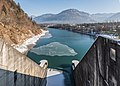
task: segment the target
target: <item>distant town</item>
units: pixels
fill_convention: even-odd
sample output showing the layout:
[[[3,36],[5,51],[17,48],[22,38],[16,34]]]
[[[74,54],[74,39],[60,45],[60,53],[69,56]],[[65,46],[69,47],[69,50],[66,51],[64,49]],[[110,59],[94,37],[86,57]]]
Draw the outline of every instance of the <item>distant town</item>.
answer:
[[[57,28],[70,31],[79,33],[84,34],[85,34],[97,37],[98,36],[104,36],[109,38],[120,39],[120,22],[109,22],[105,23],[91,23],[77,24],[39,24],[43,27]]]

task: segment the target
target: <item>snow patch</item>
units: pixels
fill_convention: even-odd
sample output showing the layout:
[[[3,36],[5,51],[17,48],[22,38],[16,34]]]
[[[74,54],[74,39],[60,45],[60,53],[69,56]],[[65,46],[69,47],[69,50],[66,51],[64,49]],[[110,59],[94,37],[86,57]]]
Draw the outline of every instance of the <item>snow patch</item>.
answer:
[[[21,44],[15,45],[14,48],[18,50],[20,52],[24,54],[25,53],[29,50],[29,47],[27,46],[31,45],[34,46],[39,39],[47,33],[48,33],[48,31],[42,30],[42,34],[40,34],[36,35],[31,38],[27,39],[26,41]]]
[[[41,39],[50,38],[53,36],[48,32],[50,31],[46,32],[46,34],[45,35],[41,37]]]

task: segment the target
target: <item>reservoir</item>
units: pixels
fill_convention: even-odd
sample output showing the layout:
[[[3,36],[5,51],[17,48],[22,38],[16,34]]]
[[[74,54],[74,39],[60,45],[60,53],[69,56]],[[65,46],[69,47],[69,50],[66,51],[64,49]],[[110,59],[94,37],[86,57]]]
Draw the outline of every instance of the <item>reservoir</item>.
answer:
[[[44,59],[47,60],[48,60],[49,65],[49,69],[50,68],[62,69],[67,67],[71,65],[72,64],[72,60],[81,60],[82,58],[93,43],[95,41],[93,37],[86,35],[72,32],[65,30],[56,29],[52,28],[45,28],[50,32],[48,33],[43,37],[39,40],[37,42],[35,47],[28,52],[27,56],[36,62],[39,63],[39,61]]]

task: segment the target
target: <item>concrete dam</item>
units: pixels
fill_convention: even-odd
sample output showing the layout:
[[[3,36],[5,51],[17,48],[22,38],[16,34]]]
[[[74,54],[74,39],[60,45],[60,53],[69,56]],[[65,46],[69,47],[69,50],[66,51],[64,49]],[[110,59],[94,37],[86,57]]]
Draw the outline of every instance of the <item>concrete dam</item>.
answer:
[[[0,40],[0,86],[45,86],[46,82],[46,77],[45,79],[47,72],[47,68],[45,67],[41,67],[33,61],[24,55],[20,53],[16,50],[10,46],[1,39]]]
[[[73,73],[74,80],[75,86],[120,86],[120,46],[119,42],[114,40],[102,37],[98,37],[94,43],[88,51],[83,58],[78,64],[77,66],[74,66]],[[46,64],[42,67],[27,57],[17,51],[10,46],[1,39],[0,40],[0,86],[46,86],[47,81],[46,76],[47,72],[47,68]],[[73,65],[75,65],[74,62]]]
[[[91,47],[83,58],[79,63],[73,72],[75,84],[77,86],[120,86],[120,46],[119,42],[114,40],[102,37],[98,37],[97,39]]]

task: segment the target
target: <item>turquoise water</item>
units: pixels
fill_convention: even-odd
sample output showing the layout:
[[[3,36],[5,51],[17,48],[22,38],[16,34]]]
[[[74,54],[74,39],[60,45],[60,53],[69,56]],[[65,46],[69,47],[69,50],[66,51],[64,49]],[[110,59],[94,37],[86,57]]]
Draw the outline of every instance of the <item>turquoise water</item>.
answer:
[[[44,59],[48,60],[49,66],[51,68],[63,68],[71,65],[72,60],[78,60],[82,59],[82,58],[93,43],[94,41],[93,37],[86,35],[76,33],[64,30],[55,29],[51,28],[47,28],[52,36],[51,38],[42,38],[39,40],[38,41],[36,45],[35,47],[34,45],[34,48],[38,48],[38,47],[42,46],[55,42],[65,45],[66,45],[70,48],[74,50],[77,54],[78,55],[72,56],[73,55],[69,56],[59,56],[55,55],[57,56],[43,55],[39,55],[35,53],[29,51],[27,56],[36,62],[39,63],[39,61]],[[44,52],[43,50],[42,52]]]

